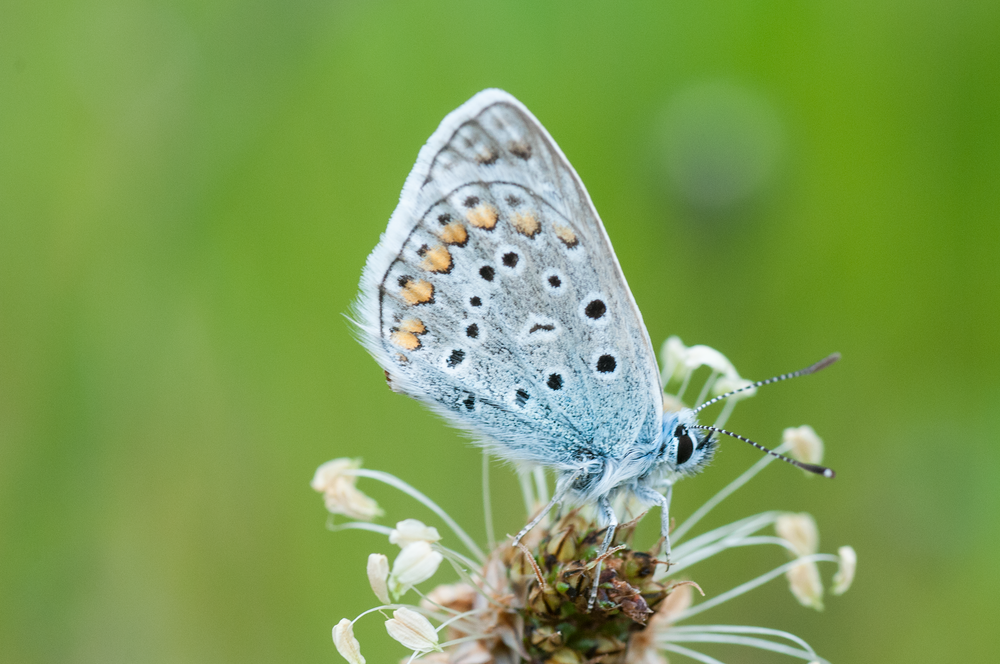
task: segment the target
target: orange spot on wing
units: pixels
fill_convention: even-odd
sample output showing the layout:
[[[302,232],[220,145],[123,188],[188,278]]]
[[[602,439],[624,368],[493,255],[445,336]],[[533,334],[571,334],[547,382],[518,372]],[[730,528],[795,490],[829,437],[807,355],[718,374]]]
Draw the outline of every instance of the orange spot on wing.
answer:
[[[472,225],[485,230],[491,230],[495,227],[498,217],[497,211],[489,205],[481,204],[467,212],[467,219]]]
[[[447,248],[442,245],[439,245],[424,252],[421,267],[426,270],[438,273],[444,273],[449,271],[452,266],[452,259],[450,253]]]
[[[461,246],[465,244],[468,238],[467,232],[464,226],[457,222],[453,222],[446,225],[441,231],[439,237],[445,244]]]
[[[398,329],[405,332],[418,335],[426,333],[426,327],[420,319],[413,318],[403,320]]]
[[[512,141],[508,146],[509,151],[516,156],[524,160],[530,159],[532,152],[531,145],[524,141]]]
[[[558,225],[554,225],[553,229],[556,235],[566,246],[571,248],[577,246],[579,241],[573,230],[567,226]]]
[[[532,212],[515,212],[512,217],[513,225],[518,232],[528,237],[534,237],[540,230],[540,223]]]
[[[433,299],[434,288],[432,284],[424,280],[411,280],[405,283],[400,292],[401,295],[409,304],[414,305],[431,302]]]
[[[486,165],[490,165],[496,162],[498,158],[498,154],[491,148],[486,148],[476,154],[476,161],[481,164]]]
[[[418,349],[421,345],[419,340],[415,334],[401,330],[397,330],[391,334],[390,339],[393,343],[402,349],[412,351]]]

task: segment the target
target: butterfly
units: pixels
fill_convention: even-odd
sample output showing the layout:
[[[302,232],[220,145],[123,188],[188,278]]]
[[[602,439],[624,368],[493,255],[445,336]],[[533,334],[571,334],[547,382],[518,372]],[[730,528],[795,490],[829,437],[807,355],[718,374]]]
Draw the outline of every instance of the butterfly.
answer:
[[[516,536],[515,543],[560,502],[596,505],[599,523],[607,528],[601,552],[606,552],[618,523],[611,500],[626,491],[644,505],[662,507],[661,529],[669,561],[669,508],[673,483],[706,467],[717,446],[714,427],[699,426],[693,409],[665,413],[659,372],[652,344],[609,239],[586,188],[552,137],[524,105],[503,90],[485,89],[447,116],[422,148],[386,230],[364,268],[354,314],[361,341],[385,371],[390,388],[425,403],[497,457],[520,464],[550,468],[558,477],[552,501]],[[807,369],[753,384],[759,385],[818,370],[831,358]]]

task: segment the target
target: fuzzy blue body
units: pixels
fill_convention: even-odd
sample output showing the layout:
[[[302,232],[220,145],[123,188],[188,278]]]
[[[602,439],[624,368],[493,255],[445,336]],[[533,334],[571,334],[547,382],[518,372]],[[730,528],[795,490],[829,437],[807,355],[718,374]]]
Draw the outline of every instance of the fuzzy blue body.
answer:
[[[643,503],[650,505],[659,501],[650,499],[650,491],[660,492],[679,478],[699,472],[712,460],[718,441],[690,427],[697,423],[691,410],[686,410],[676,413],[664,413],[658,438],[643,444],[624,445],[614,450],[612,455],[591,457],[585,454],[581,456],[571,453],[565,458],[566,468],[562,475],[569,483],[568,497],[575,503],[594,504],[606,499],[613,499],[619,492],[628,491]]]

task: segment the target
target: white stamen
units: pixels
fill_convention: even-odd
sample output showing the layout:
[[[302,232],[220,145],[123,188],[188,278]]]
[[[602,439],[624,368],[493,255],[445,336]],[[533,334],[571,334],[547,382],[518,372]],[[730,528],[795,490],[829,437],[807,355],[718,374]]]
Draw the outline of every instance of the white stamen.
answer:
[[[491,503],[490,478],[489,470],[490,460],[488,453],[484,451],[482,454],[482,489],[484,516],[484,523],[487,539],[488,548],[491,550],[495,548],[496,542]]]
[[[409,649],[416,651],[440,650],[438,643],[438,635],[432,624],[422,615],[410,609],[403,607],[393,611],[393,618],[385,622],[386,629],[391,637]]]
[[[697,510],[674,531],[671,539],[678,541],[695,525],[715,507],[730,495],[745,484],[776,458],[768,454],[758,461],[746,471],[721,490]],[[780,446],[773,451],[783,453],[787,448]]]
[[[801,462],[812,464],[821,464],[824,452],[823,442],[810,425],[804,425],[799,427],[791,427],[784,430],[782,439],[784,444],[790,446],[790,455]]]
[[[345,618],[340,621],[332,630],[332,635],[335,646],[338,652],[351,664],[366,664],[366,661],[360,652],[360,645],[358,641],[354,636],[352,622]]]
[[[686,364],[688,349],[677,335],[669,337],[661,347],[660,356],[663,367],[661,374],[661,381],[664,386],[675,380],[683,381],[690,376],[691,370]]]
[[[817,554],[803,557],[780,566],[711,599],[700,603],[687,610],[677,620],[683,620],[744,594],[777,577],[804,561],[815,561],[838,562],[837,557],[827,554]]]
[[[823,586],[816,563],[811,560],[799,558],[785,574],[788,579],[791,592],[802,605],[819,610],[823,610]]]
[[[406,519],[396,524],[396,528],[392,530],[389,536],[389,540],[391,544],[397,544],[401,549],[414,542],[423,541],[430,543],[438,542],[441,538],[436,528],[428,526],[416,519]]]
[[[324,463],[316,471],[310,484],[313,489],[323,494],[325,505],[328,511],[334,514],[342,514],[351,518],[369,521],[383,513],[375,501],[356,488],[356,480],[354,476],[361,464],[361,459],[338,458]]]
[[[405,482],[388,473],[364,469],[350,470],[348,474],[378,480],[400,490],[409,495],[430,509],[446,523],[472,553],[483,562],[486,556],[471,537],[459,526],[457,522],[440,507],[424,494]]]
[[[443,559],[442,553],[432,549],[431,545],[425,541],[419,541],[406,545],[395,559],[389,579],[389,589],[394,597],[399,597],[413,586],[429,579],[434,575]]]
[[[817,526],[812,516],[807,513],[788,513],[780,515],[775,524],[776,533],[791,544],[798,556],[803,556],[817,553],[819,548],[819,535]]]
[[[857,561],[857,556],[855,550],[850,546],[843,546],[838,549],[838,556],[839,560],[837,573],[833,577],[833,584],[832,592],[836,595],[841,595],[849,589],[853,581],[855,573]]]
[[[369,555],[367,566],[367,574],[370,585],[377,598],[384,604],[390,604],[387,582],[389,571],[388,559],[384,554],[373,553]]]

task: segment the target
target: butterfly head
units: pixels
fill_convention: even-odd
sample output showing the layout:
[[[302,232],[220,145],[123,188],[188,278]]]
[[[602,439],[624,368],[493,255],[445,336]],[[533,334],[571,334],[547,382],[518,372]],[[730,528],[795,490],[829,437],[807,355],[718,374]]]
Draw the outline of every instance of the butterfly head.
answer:
[[[674,472],[681,475],[692,475],[701,471],[710,463],[718,443],[712,436],[712,432],[694,428],[697,423],[693,411],[687,410],[678,413],[664,415],[660,448],[660,461]]]

